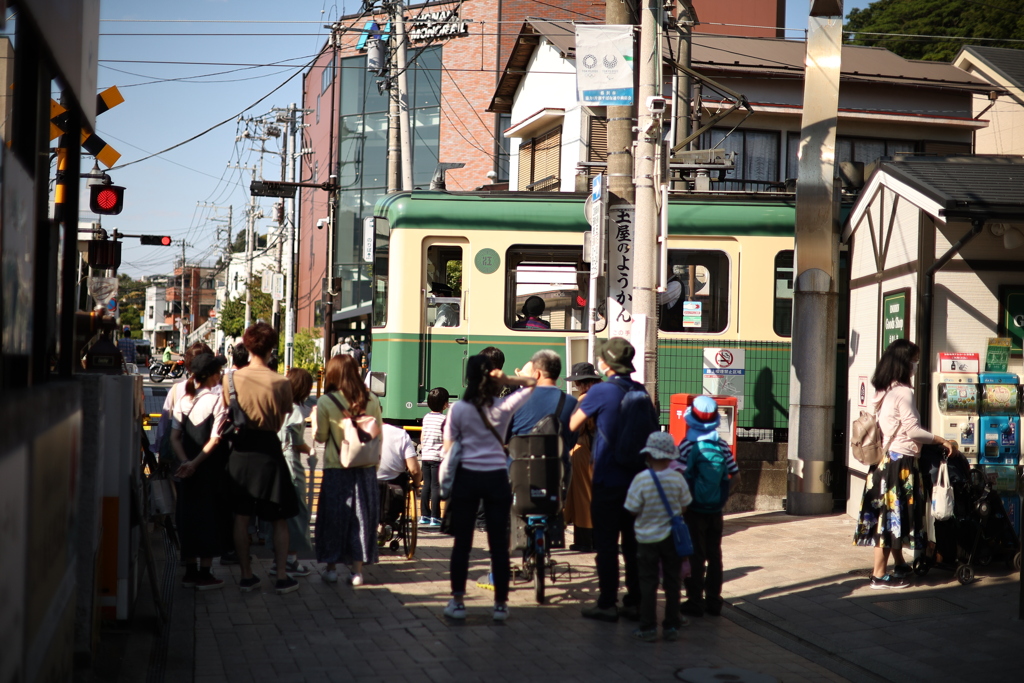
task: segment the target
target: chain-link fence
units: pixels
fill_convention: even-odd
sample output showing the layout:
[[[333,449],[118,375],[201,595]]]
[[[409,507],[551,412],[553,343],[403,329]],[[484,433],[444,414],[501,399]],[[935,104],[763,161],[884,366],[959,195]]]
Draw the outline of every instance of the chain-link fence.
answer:
[[[788,438],[790,364],[790,344],[785,342],[746,341],[724,342],[720,339],[685,340],[661,338],[659,342],[659,400],[663,424],[668,422],[671,395],[680,393],[697,394],[704,393],[705,381],[712,387],[712,380],[705,380],[705,349],[728,349],[743,350],[743,368],[737,363],[733,369],[743,369],[743,374],[732,376],[733,390],[737,396],[742,381],[742,409],[738,410],[737,429],[739,437],[765,441],[786,442]],[[717,393],[713,387],[708,393]]]

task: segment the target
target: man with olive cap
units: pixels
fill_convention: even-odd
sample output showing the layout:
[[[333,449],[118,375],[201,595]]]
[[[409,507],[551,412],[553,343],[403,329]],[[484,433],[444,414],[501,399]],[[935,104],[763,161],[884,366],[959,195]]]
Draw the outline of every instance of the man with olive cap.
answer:
[[[584,617],[609,622],[616,622],[620,615],[632,620],[639,619],[640,590],[637,559],[637,545],[632,516],[624,507],[629,487],[636,472],[629,471],[618,464],[614,456],[615,443],[609,443],[607,439],[618,440],[624,418],[619,408],[626,391],[645,388],[629,378],[635,370],[632,362],[635,354],[633,346],[624,338],[614,337],[605,341],[598,349],[597,368],[609,380],[595,385],[586,393],[570,421],[570,428],[577,432],[589,418],[594,418],[597,426],[593,446],[593,479],[591,511],[599,588],[598,602],[581,610]],[[621,609],[617,606],[619,582],[619,546],[625,563],[626,591]]]

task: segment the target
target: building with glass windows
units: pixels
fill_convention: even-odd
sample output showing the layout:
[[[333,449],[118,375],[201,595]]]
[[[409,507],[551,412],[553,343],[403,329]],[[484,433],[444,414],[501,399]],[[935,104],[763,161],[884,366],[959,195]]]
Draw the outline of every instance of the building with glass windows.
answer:
[[[336,176],[337,194],[314,188],[299,189],[300,225],[297,252],[297,328],[329,327],[328,349],[337,333],[362,338],[369,327],[371,303],[371,265],[362,259],[362,221],[387,189],[389,100],[384,78],[367,70],[367,46],[372,37],[390,41],[393,32],[387,15],[371,12],[340,18],[334,34],[303,78],[303,106],[305,113],[300,182],[326,184]],[[465,0],[461,2],[426,3],[408,6],[405,14],[408,37],[408,79],[414,186],[427,189],[439,161],[466,164],[446,174],[448,190],[507,189],[508,141],[502,133],[509,124],[508,115],[486,113],[500,74],[527,16],[541,12],[551,18],[604,23],[604,0],[572,0],[555,5],[517,0]]]

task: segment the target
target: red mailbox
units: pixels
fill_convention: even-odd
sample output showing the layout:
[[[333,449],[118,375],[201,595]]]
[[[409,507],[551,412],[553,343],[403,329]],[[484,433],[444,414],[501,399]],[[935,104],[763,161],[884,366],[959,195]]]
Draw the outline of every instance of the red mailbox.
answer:
[[[736,432],[736,420],[738,403],[737,397],[729,396],[712,396],[718,404],[720,420],[717,432],[729,445],[735,458],[737,441]],[[699,394],[673,394],[670,398],[669,432],[673,437],[677,445],[685,438],[687,427],[684,417],[685,411]]]

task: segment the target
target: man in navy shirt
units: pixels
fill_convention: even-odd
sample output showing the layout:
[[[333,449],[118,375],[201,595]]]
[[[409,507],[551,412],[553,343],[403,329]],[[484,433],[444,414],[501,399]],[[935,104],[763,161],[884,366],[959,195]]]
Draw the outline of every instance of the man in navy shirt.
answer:
[[[599,591],[598,602],[581,610],[584,617],[611,622],[617,621],[620,615],[632,620],[639,619],[640,590],[637,561],[637,545],[632,516],[624,506],[630,484],[635,473],[625,470],[616,463],[613,456],[614,443],[609,443],[602,435],[614,440],[620,432],[620,405],[625,393],[622,384],[637,385],[629,377],[635,369],[632,363],[636,350],[623,338],[615,337],[605,341],[599,348],[597,363],[599,372],[619,382],[603,382],[592,387],[584,396],[570,422],[570,429],[578,430],[588,418],[595,417],[598,429],[593,442],[593,483],[591,507]],[[620,537],[626,580],[626,592],[622,608],[618,609],[619,567],[618,559]]]

